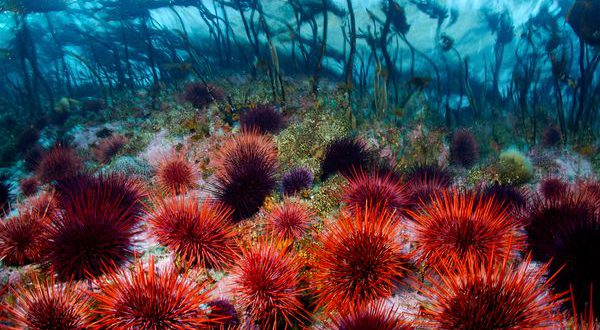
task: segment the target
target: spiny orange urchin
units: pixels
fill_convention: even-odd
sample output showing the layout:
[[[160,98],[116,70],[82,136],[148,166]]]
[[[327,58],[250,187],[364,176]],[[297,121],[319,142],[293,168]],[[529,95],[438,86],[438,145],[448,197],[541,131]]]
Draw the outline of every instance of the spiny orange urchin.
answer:
[[[33,211],[34,210],[23,210],[19,215],[10,218],[0,224],[0,257],[5,265],[16,266],[21,266],[40,261],[46,240],[46,234],[50,220],[46,214]]]
[[[162,245],[166,246],[182,258],[183,264],[198,265],[204,268],[215,268],[220,269],[232,263],[236,253],[235,228],[231,221],[231,210],[224,205],[206,200],[200,204],[196,198],[190,197],[178,196],[171,198],[156,201],[148,219],[152,233]]]
[[[330,330],[370,330],[374,329],[381,330],[411,330],[416,328],[410,321],[403,318],[398,308],[394,307],[386,306],[385,301],[378,301],[368,305],[354,309],[346,313],[340,314],[334,317],[330,322],[326,322],[323,329]]]
[[[232,290],[243,310],[247,312],[253,322],[263,329],[273,329],[290,328],[306,320],[306,312],[301,301],[301,294],[303,290],[300,288],[302,261],[292,252],[284,252],[275,247],[273,243],[262,242],[242,249],[242,253],[233,271],[235,284]]]
[[[281,239],[288,240],[300,239],[307,231],[314,216],[313,212],[305,204],[293,199],[286,199],[283,203],[278,205],[270,211],[266,219],[267,221],[266,226],[268,231],[275,236]]]
[[[250,217],[257,213],[267,197],[276,186],[276,175],[278,167],[277,158],[277,150],[272,138],[253,132],[245,132],[227,140],[217,156],[215,182],[212,188],[214,195],[222,202],[233,209],[233,221],[240,221]]]
[[[496,201],[492,197],[483,199],[479,194],[455,189],[451,191],[445,191],[441,194],[435,194],[430,204],[424,205],[420,212],[409,212],[410,216],[414,222],[414,231],[415,257],[418,262],[422,262],[431,267],[440,267],[446,263],[460,262],[469,258],[482,261],[486,260],[490,254],[501,255],[518,251],[522,249],[524,245],[523,237],[519,233],[520,228],[517,221],[512,218],[506,208]]]
[[[137,263],[135,269],[123,271],[119,274],[115,273],[110,274],[98,282],[99,292],[92,292],[88,293],[95,299],[95,306],[94,313],[98,318],[92,325],[91,329],[146,329],[151,330],[168,329],[181,330],[207,327],[209,320],[203,306],[210,301],[208,292],[204,284],[197,284],[190,278],[184,275],[180,276],[171,266],[159,272],[156,271],[153,257],[152,256],[146,269],[141,262]]]
[[[199,176],[197,171],[192,164],[179,154],[165,159],[159,164],[156,173],[156,177],[159,188],[161,189],[163,193],[175,195],[184,194],[196,187]]]
[[[362,170],[353,170],[351,174],[346,176],[348,183],[344,190],[342,199],[350,211],[354,213],[358,210],[364,210],[365,208],[382,210],[399,215],[403,215],[410,204],[406,185],[401,182],[399,177],[392,172],[376,171],[369,172]]]
[[[312,290],[317,296],[317,306],[323,308],[327,314],[335,310],[343,312],[362,306],[381,298],[388,298],[399,283],[405,276],[405,264],[407,257],[403,251],[403,246],[401,242],[399,222],[391,215],[383,211],[367,211],[356,213],[353,217],[344,215],[326,231],[319,238],[311,266],[314,272],[312,279]]]
[[[42,282],[35,280],[33,286],[29,288],[19,288],[15,293],[17,297],[16,306],[6,306],[11,325],[7,329],[30,329],[34,330],[49,329],[87,329],[92,319],[90,313],[91,304],[90,298],[74,285],[70,283],[62,284],[55,284],[52,279]]]
[[[416,284],[416,288],[425,297],[421,307],[425,328],[438,329],[548,329],[559,328],[563,318],[558,311],[561,301],[561,296],[550,293],[553,277],[544,282],[548,266],[544,265],[538,268],[531,267],[531,256],[526,257],[521,263],[515,264],[509,263],[507,254],[500,263],[494,256],[483,262],[471,255],[464,262],[456,263],[449,268],[438,271],[438,277],[430,278],[431,286]]]

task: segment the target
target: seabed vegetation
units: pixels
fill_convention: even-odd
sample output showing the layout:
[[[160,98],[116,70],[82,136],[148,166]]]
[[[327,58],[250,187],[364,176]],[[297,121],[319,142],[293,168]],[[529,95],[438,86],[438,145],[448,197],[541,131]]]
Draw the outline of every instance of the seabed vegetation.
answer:
[[[361,1],[303,0],[272,2],[265,0],[147,0],[44,1],[0,0],[0,38],[12,33],[0,64],[0,209],[0,328],[15,329],[599,329],[600,263],[600,157],[598,105],[600,101],[600,6],[598,0],[540,1],[533,14],[516,26],[510,9],[482,5],[476,15],[486,29],[482,39],[491,40],[488,57],[482,60],[461,54],[468,48],[452,36],[453,26],[466,19],[457,8],[435,0],[377,1],[371,6],[357,6]],[[435,48],[422,51],[418,24],[434,27],[427,37]],[[159,15],[170,15],[178,27],[164,27]],[[286,20],[273,13],[284,10]]]

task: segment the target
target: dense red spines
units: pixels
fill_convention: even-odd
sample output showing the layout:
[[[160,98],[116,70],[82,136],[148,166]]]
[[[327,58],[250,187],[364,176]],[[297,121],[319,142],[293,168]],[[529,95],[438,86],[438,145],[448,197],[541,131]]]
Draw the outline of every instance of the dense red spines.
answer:
[[[117,155],[128,142],[128,140],[125,136],[119,135],[112,135],[108,137],[101,140],[92,150],[95,157],[100,163],[106,163],[110,161],[113,157]]]
[[[336,310],[345,312],[365,305],[380,298],[387,298],[391,295],[398,282],[404,278],[406,274],[405,266],[407,259],[400,241],[400,228],[399,223],[393,216],[382,211],[374,211],[368,210],[364,212],[358,212],[353,216],[347,216],[343,215],[324,232],[319,238],[314,254],[314,260],[311,265],[314,272],[312,279],[312,290],[316,295],[316,304],[328,313]]]
[[[274,236],[284,240],[296,240],[305,235],[309,228],[311,220],[314,216],[313,212],[304,204],[296,200],[286,199],[283,203],[274,207],[269,213],[266,218],[266,229]]]
[[[206,328],[209,320],[203,306],[209,302],[209,294],[204,284],[196,284],[191,278],[180,274],[170,267],[159,272],[155,270],[154,258],[152,256],[146,269],[141,262],[137,263],[135,269],[118,273],[111,273],[103,279],[98,282],[99,292],[89,292],[95,301],[94,313],[98,319],[92,325],[91,329],[138,329],[155,330],[168,329],[181,330]]]
[[[87,329],[91,321],[90,312],[91,305],[90,300],[81,290],[70,283],[64,284],[56,284],[51,280],[44,282],[40,282],[36,280],[31,288],[21,288],[15,292],[17,298],[15,306],[6,306],[11,324],[7,329],[30,329],[34,330],[49,329],[67,329],[80,330]]]
[[[386,306],[385,301],[378,301],[365,306],[354,309],[346,313],[339,314],[330,321],[326,323],[323,329],[332,330],[408,330],[415,329],[415,326],[410,322],[404,319],[396,307]]]
[[[60,145],[57,145],[43,153],[36,167],[36,174],[39,180],[43,183],[49,183],[66,179],[78,175],[83,169],[83,162],[72,148]]]
[[[159,187],[163,193],[175,195],[184,194],[197,186],[199,175],[193,164],[189,162],[180,155],[176,155],[165,159],[159,164],[156,173],[156,179]]]
[[[54,216],[57,211],[57,207],[58,207],[56,198],[54,192],[42,192],[34,196],[29,197],[21,202],[19,205],[20,212],[27,212],[34,213],[40,216],[45,216],[50,219]]]
[[[197,198],[178,196],[171,198],[156,201],[148,219],[152,235],[156,237],[158,242],[176,253],[182,260],[183,264],[208,268],[221,269],[232,263],[236,253],[235,227],[231,222],[231,210],[224,205],[206,200],[199,204]]]
[[[277,160],[277,152],[274,142],[270,137],[251,132],[244,132],[243,134],[237,135],[226,141],[224,145],[217,155],[217,166],[216,179],[213,188],[213,192],[220,201],[233,209],[233,221],[239,221],[250,217],[257,213],[267,197],[276,186]]]
[[[484,262],[471,256],[461,262],[455,262],[449,267],[442,266],[438,271],[438,276],[428,278],[431,285],[416,284],[416,288],[425,297],[421,307],[421,313],[426,328],[439,329],[542,329],[559,328],[563,317],[557,312],[561,302],[560,297],[550,293],[551,281],[544,281],[547,269],[547,264],[537,268],[532,268],[530,256],[518,264],[509,263],[507,257],[500,261],[490,253],[489,259]]]
[[[44,255],[45,260],[60,279],[79,279],[99,276],[124,264],[133,254],[134,237],[138,234],[143,207],[141,200],[144,195],[138,183],[120,175],[98,176],[77,176],[57,186],[58,195],[57,202],[59,210],[52,220],[48,230],[46,249]]]
[[[27,264],[39,262],[40,261],[45,242],[45,235],[50,221],[46,214],[37,212],[30,210],[23,210],[18,216],[12,217],[0,223],[0,256],[4,264],[12,266],[22,266]]]
[[[234,286],[232,290],[243,310],[247,312],[253,322],[263,329],[290,329],[294,325],[305,320],[306,313],[300,299],[302,291],[300,287],[301,277],[300,273],[303,263],[293,252],[284,252],[275,247],[273,243],[260,242],[244,249],[233,272],[234,276]]]
[[[414,222],[415,257],[418,261],[432,267],[439,267],[445,263],[464,260],[468,258],[483,261],[487,259],[490,254],[501,255],[518,251],[523,248],[524,243],[516,221],[509,214],[506,208],[492,198],[483,199],[474,193],[454,190],[434,195],[431,203],[422,207],[421,211],[409,213]]]
[[[344,189],[342,196],[342,200],[351,212],[363,211],[367,208],[386,211],[400,215],[404,214],[410,204],[406,185],[401,182],[399,177],[389,172],[374,171],[370,173],[362,170],[358,170],[347,176],[348,184]]]

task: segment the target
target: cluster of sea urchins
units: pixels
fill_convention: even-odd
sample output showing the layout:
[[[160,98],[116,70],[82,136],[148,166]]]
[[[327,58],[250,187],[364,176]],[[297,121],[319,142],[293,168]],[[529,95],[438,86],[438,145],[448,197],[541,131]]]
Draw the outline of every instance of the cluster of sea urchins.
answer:
[[[296,329],[311,327],[319,329],[508,329],[561,328],[569,324],[593,324],[599,296],[600,184],[591,180],[572,185],[555,177],[542,180],[537,192],[504,184],[488,184],[471,189],[456,185],[448,168],[417,164],[402,173],[375,161],[369,145],[357,136],[335,139],[323,150],[319,185],[335,183],[329,178],[339,173],[343,182],[331,196],[341,206],[329,219],[313,202],[313,173],[305,167],[292,167],[286,172],[280,171],[273,129],[266,127],[264,118],[279,115],[272,106],[248,111],[243,130],[224,139],[214,158],[214,175],[209,182],[210,197],[202,194],[197,166],[181,154],[174,154],[157,162],[156,176],[144,182],[119,174],[92,174],[83,172],[82,161],[72,148],[58,145],[44,152],[30,181],[38,185],[26,192],[32,196],[16,204],[18,211],[5,218],[0,225],[0,256],[4,265],[14,267],[42,266],[30,268],[45,275],[33,278],[31,285],[15,285],[8,290],[17,299],[6,299],[4,323],[13,328],[46,329],[235,329],[239,328]],[[475,163],[477,147],[469,132],[454,135],[453,157],[456,164],[466,167]],[[115,138],[98,147],[97,161],[105,163],[118,152],[122,139]],[[138,241],[151,238],[167,258],[144,257]],[[401,301],[417,297],[418,303],[409,308]]]

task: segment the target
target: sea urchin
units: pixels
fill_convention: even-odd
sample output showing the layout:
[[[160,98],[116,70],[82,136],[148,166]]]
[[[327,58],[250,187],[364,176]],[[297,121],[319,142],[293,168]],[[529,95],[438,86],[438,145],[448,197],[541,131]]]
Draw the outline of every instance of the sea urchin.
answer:
[[[143,263],[138,262],[134,270],[118,273],[112,273],[98,283],[100,291],[90,293],[97,303],[94,312],[98,318],[91,329],[107,329],[111,330],[124,329],[142,329],[153,330],[168,329],[181,330],[202,328],[207,326],[209,320],[207,314],[201,307],[209,301],[209,294],[204,285],[198,285],[192,279],[185,276],[180,276],[177,271],[170,267],[159,272],[155,270],[154,258],[150,257],[147,269],[143,267]]]
[[[233,210],[233,220],[238,221],[248,218],[257,213],[267,197],[276,186],[277,154],[273,140],[269,137],[251,132],[246,132],[228,140],[218,154],[216,180],[213,191],[218,199]]]
[[[417,260],[429,266],[438,268],[447,263],[460,262],[469,258],[481,261],[486,260],[490,254],[501,255],[520,250],[523,246],[523,240],[519,233],[517,223],[509,214],[506,208],[492,198],[484,199],[474,193],[455,190],[445,191],[441,194],[436,194],[431,203],[423,207],[420,212],[410,212],[410,216],[414,222],[415,255]]]
[[[156,201],[148,219],[152,234],[156,237],[159,243],[174,251],[182,260],[184,264],[197,265],[204,268],[215,268],[219,269],[231,263],[235,256],[236,247],[234,227],[231,222],[231,210],[223,205],[206,200],[199,204],[196,198],[178,196],[171,198]]]
[[[471,256],[449,269],[440,270],[437,278],[430,278],[431,286],[417,284],[416,288],[425,297],[422,307],[422,314],[425,320],[426,328],[439,329],[542,329],[560,328],[561,316],[557,311],[560,304],[560,297],[548,292],[552,282],[543,280],[546,275],[547,265],[532,269],[530,256],[517,265],[509,265],[507,257],[500,263],[491,254],[489,259],[483,262]]]
[[[99,276],[124,264],[133,254],[134,236],[138,233],[143,207],[140,201],[144,195],[137,182],[119,175],[97,176],[81,175],[63,182],[57,187],[58,195],[57,199],[59,210],[53,218],[47,234],[47,241],[44,258],[60,279],[79,279]]]
[[[291,252],[280,251],[273,243],[261,242],[248,248],[244,248],[241,257],[233,271],[235,284],[232,292],[237,298],[243,308],[248,314],[254,323],[260,325],[262,329],[277,329],[276,325],[283,325],[283,328],[291,328],[295,324],[302,321],[306,318],[300,295],[302,291],[300,284],[301,279],[300,272],[302,264],[298,257]]]
[[[407,260],[400,238],[400,226],[393,216],[383,211],[375,212],[356,212],[353,217],[344,215],[326,230],[318,240],[319,244],[314,252],[314,261],[311,265],[314,270],[311,287],[317,297],[316,304],[327,313],[335,311],[346,312],[351,309],[361,307],[377,299],[390,297],[399,280],[405,278],[405,264]]]

